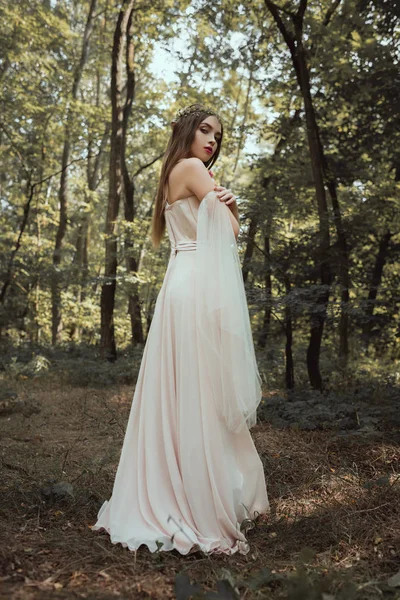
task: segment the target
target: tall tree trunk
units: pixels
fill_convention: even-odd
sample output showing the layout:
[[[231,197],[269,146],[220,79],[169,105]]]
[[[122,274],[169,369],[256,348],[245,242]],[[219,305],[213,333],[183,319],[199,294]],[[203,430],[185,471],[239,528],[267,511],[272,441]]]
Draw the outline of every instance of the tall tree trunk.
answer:
[[[285,306],[285,331],[286,335],[285,354],[285,376],[286,388],[291,390],[294,389],[294,366],[292,349],[293,335],[292,318],[290,304],[287,302]],[[284,280],[286,296],[290,295],[291,287],[290,279],[285,269]]]
[[[89,274],[89,260],[88,256],[89,252],[90,224],[92,211],[91,202],[91,194],[85,194],[85,201],[86,207],[79,224],[77,228],[77,235],[75,245],[76,252],[74,261],[77,269],[77,281],[76,302],[79,307],[84,303],[87,296],[87,290]],[[99,153],[93,157],[92,152],[93,143],[90,139],[88,148],[87,175],[87,185],[89,192],[95,192],[100,182],[100,170],[104,155],[104,151],[108,140],[111,128],[111,124],[107,122],[102,138]],[[82,338],[85,334],[85,330],[79,324],[73,328],[73,337],[77,342],[81,342]]]
[[[255,237],[257,231],[258,225],[258,214],[253,214],[250,219],[249,226],[246,238],[247,242],[243,260],[242,269],[242,273],[244,282],[247,283],[248,276],[250,269],[250,264],[252,257],[254,249]]]
[[[134,0],[124,0],[118,18],[113,40],[111,82],[112,124],[109,175],[109,185],[108,204],[105,231],[105,257],[104,280],[101,292],[101,329],[100,352],[102,357],[114,362],[117,357],[113,316],[115,299],[117,263],[117,239],[115,233],[115,223],[118,216],[122,189],[122,157],[123,135],[123,120],[124,116],[122,96],[123,83],[122,78],[122,59],[128,26],[133,8]]]
[[[235,99],[234,109],[233,110],[231,114],[232,114],[231,120],[229,126],[229,131],[233,131],[234,128],[237,120],[239,107],[241,94],[242,92],[242,86],[244,79],[244,75],[243,72],[240,78],[237,95]]]
[[[21,245],[22,239],[28,220],[31,206],[35,191],[36,184],[32,184],[28,179],[27,188],[28,196],[24,208],[19,234],[16,242],[15,247],[11,253],[8,263],[6,272],[4,276],[2,288],[0,294],[0,304],[4,304],[7,291],[12,281],[14,274],[14,261]]]
[[[348,313],[350,280],[349,269],[349,255],[346,235],[342,220],[340,207],[337,192],[337,187],[336,178],[329,167],[326,158],[321,141],[319,136],[319,143],[325,180],[328,188],[331,199],[333,211],[333,218],[338,240],[339,255],[338,276],[340,286],[341,306],[339,326],[339,358],[346,364],[348,360],[349,349],[348,342],[349,317]]]
[[[271,264],[270,241],[270,236],[271,218],[269,218],[266,227],[266,231],[264,237],[264,275],[266,299],[264,312],[263,323],[261,330],[258,337],[258,342],[257,344],[259,348],[265,348],[269,336],[272,310],[271,304],[272,294],[272,277]]]
[[[264,235],[264,264],[266,300],[263,323],[258,339],[258,347],[265,348],[269,334],[272,310],[271,302],[272,298],[272,275],[271,264],[270,235],[273,219],[273,206],[276,189],[277,178],[274,173],[274,164],[280,155],[281,150],[287,145],[287,141],[291,130],[300,120],[300,110],[296,109],[285,129],[281,131],[282,135],[275,147],[271,160],[269,170],[273,174],[264,176],[262,185],[265,191],[268,204],[267,219]]]
[[[128,125],[135,93],[134,47],[133,38],[133,23],[132,18],[133,12],[131,14],[127,29],[126,59],[125,57],[127,78],[126,95],[125,103],[123,111],[123,139],[121,153],[122,151],[122,170],[124,186],[124,197],[125,219],[129,224],[133,223],[135,218],[135,193],[134,182],[129,175],[129,170],[126,159],[126,152]],[[134,281],[129,285],[128,300],[128,310],[131,322],[131,339],[133,346],[137,343],[144,344],[144,337],[142,323],[138,281]],[[138,271],[138,260],[135,252],[132,228],[128,225],[126,229],[124,242],[125,250],[125,261],[128,274],[133,275],[132,279],[135,280],[135,276]]]
[[[58,340],[61,329],[61,295],[62,279],[60,271],[62,248],[67,226],[68,194],[69,194],[68,183],[69,174],[68,165],[70,161],[72,127],[74,116],[74,106],[77,99],[84,68],[88,59],[90,38],[93,30],[94,14],[97,4],[97,0],[91,0],[89,11],[84,33],[80,59],[75,69],[71,97],[70,105],[67,112],[66,123],[64,133],[64,144],[62,158],[62,167],[59,192],[59,223],[56,235],[54,251],[53,252],[53,270],[51,282],[52,310],[52,344],[55,345]]]
[[[316,265],[319,270],[321,286],[316,299],[317,310],[311,316],[311,328],[310,339],[307,354],[307,364],[310,383],[313,388],[321,390],[323,386],[319,365],[320,353],[323,332],[329,298],[329,289],[331,281],[331,271],[329,261],[330,235],[329,228],[329,218],[325,191],[323,178],[322,159],[318,142],[318,130],[310,90],[310,80],[303,47],[300,39],[298,46],[298,69],[303,95],[307,126],[307,133],[311,159],[311,164],[315,182],[319,219],[319,255],[316,260]]]
[[[244,107],[244,112],[241,125],[240,126],[240,133],[237,148],[233,171],[233,175],[235,174],[238,164],[240,156],[241,151],[243,146],[244,134],[247,121],[250,102],[250,98],[253,81],[253,76],[254,66],[252,63],[250,70],[247,89],[245,102]]]
[[[88,280],[88,247],[90,220],[89,212],[86,211],[83,215],[80,222],[77,227],[77,235],[75,245],[75,251],[74,263],[76,266],[77,272],[76,277],[77,289],[75,299],[77,306],[81,307],[86,297],[86,288]],[[79,344],[82,340],[82,328],[79,322],[74,322],[71,328],[70,336]],[[89,197],[86,201],[90,202]]]
[[[314,179],[319,220],[318,242],[319,253],[316,259],[316,267],[319,271],[321,285],[315,300],[315,309],[311,315],[311,328],[309,345],[307,351],[307,365],[309,378],[311,386],[316,389],[322,389],[323,385],[319,365],[321,344],[329,296],[329,289],[331,281],[331,271],[329,261],[330,235],[329,230],[329,219],[323,175],[323,162],[319,140],[318,128],[310,88],[310,76],[307,64],[305,51],[302,40],[304,15],[307,5],[307,0],[300,0],[298,9],[296,13],[290,13],[295,29],[295,36],[286,27],[279,13],[279,7],[270,0],[265,0],[265,4],[272,15],[290,50],[293,65],[303,98],[311,163]]]
[[[374,309],[379,288],[381,284],[383,272],[387,257],[390,241],[393,234],[388,231],[381,239],[379,243],[379,248],[377,254],[369,288],[368,298],[364,312],[367,318],[367,320],[363,327],[362,336],[367,351],[368,351],[373,323],[373,317]]]

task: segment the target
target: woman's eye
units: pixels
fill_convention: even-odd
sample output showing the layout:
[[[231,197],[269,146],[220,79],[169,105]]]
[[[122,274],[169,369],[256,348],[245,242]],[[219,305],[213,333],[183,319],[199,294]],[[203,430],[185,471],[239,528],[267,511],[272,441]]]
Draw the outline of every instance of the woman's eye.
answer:
[[[205,134],[209,133],[208,132],[208,130],[201,129],[200,131]],[[218,137],[216,139],[217,143],[220,143],[221,139],[222,138]]]

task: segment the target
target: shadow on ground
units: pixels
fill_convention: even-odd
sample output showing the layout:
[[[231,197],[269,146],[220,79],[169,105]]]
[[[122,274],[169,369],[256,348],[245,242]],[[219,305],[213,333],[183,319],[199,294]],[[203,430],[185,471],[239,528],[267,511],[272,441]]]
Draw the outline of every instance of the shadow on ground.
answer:
[[[366,435],[347,435],[333,429],[303,430],[297,426],[280,428],[263,421],[253,429],[253,438],[264,464],[271,504],[271,515],[259,517],[256,528],[248,533],[251,549],[248,555],[210,557],[197,553],[184,557],[173,551],[151,554],[144,545],[135,553],[111,544],[106,534],[92,532],[88,527],[95,522],[98,509],[110,494],[133,393],[133,386],[121,385],[110,390],[87,386],[81,388],[62,384],[53,378],[45,382],[38,380],[14,381],[10,387],[21,404],[19,411],[3,413],[0,421],[2,444],[0,512],[2,523],[0,560],[2,597],[15,599],[60,598],[146,598],[163,599],[176,597],[175,582],[179,573],[188,575],[191,583],[197,582],[203,592],[217,591],[217,580],[227,580],[230,585],[213,598],[277,598],[321,600],[396,597],[397,589],[386,583],[399,569],[400,493],[400,453],[395,432],[384,428],[377,437]]]

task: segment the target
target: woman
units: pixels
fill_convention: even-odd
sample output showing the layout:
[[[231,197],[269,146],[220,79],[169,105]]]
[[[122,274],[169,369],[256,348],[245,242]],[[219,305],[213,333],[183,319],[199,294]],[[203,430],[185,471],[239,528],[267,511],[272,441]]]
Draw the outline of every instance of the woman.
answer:
[[[178,550],[182,555],[199,549],[207,553],[248,553],[249,545],[244,533],[256,515],[269,510],[263,467],[248,429],[256,423],[256,410],[261,398],[261,389],[236,243],[239,228],[236,200],[231,191],[215,184],[207,168],[213,165],[219,154],[223,136],[222,120],[214,111],[196,104],[178,112],[164,158],[152,222],[152,241],[157,248],[166,227],[172,250],[145,346],[111,500],[102,504],[94,530],[107,530],[113,543],[120,543],[134,551],[143,543],[152,551]]]

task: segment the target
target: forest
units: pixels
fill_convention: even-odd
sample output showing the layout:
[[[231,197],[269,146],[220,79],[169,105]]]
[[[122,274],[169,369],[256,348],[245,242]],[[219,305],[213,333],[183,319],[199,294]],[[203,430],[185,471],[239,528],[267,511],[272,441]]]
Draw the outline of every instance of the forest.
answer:
[[[3,0],[0,6],[0,371],[1,499],[0,597],[16,599],[57,598],[178,598],[325,600],[400,599],[400,3],[396,0],[155,0],[151,3],[140,0]],[[167,234],[157,250],[151,242],[151,223],[160,169],[175,112],[197,101],[214,109],[223,119],[224,137],[220,155],[212,170],[217,183],[235,192],[240,216],[238,247],[263,395],[252,436],[264,466],[272,511],[249,532],[251,551],[247,556],[217,557],[140,550],[134,554],[90,530],[100,506],[110,493],[145,344],[171,252]]]

